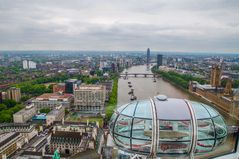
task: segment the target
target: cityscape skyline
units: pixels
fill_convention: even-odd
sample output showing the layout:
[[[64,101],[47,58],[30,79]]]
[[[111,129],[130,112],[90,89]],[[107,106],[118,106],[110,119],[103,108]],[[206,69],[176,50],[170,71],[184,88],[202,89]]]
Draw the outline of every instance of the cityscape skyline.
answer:
[[[111,1],[107,0],[50,0],[0,0],[0,155],[0,159],[112,159],[156,159],[160,158],[205,159],[213,158],[218,159],[239,159],[239,15],[239,0],[213,0],[209,1],[193,0],[130,0],[126,1],[118,0]]]
[[[45,4],[40,1],[10,1],[6,1],[0,0],[1,8],[0,16],[1,20],[0,37],[0,50],[104,50],[108,51],[117,50],[143,50],[148,47],[155,50],[189,52],[222,52],[239,53],[238,40],[239,31],[238,18],[238,1],[228,1],[223,0],[206,2],[195,1],[193,2],[186,0],[178,2],[176,1],[142,1],[135,3],[135,1],[124,2],[120,1],[109,2],[103,1],[99,5],[94,1],[76,1],[72,0],[70,4],[63,1],[45,1]]]
[[[184,157],[197,156],[201,158],[222,157],[233,159],[238,155],[238,140],[239,101],[239,56],[224,54],[219,55],[171,54],[165,55],[158,52],[149,53],[149,49],[145,49],[143,54],[139,52],[120,52],[116,54],[97,51],[93,52],[67,51],[4,51],[0,58],[1,69],[0,102],[0,130],[3,139],[0,154],[0,158],[7,158],[28,159],[33,156],[37,158],[59,156],[63,159],[86,158],[96,159],[101,158],[141,157],[145,159],[151,157],[162,156],[156,152],[161,152],[166,156],[171,156],[174,152],[176,156],[187,155]],[[124,143],[130,153],[122,152],[121,145],[118,141]],[[153,126],[158,124],[154,123],[159,116],[159,128]],[[113,113],[119,111],[118,117]],[[151,98],[155,101],[150,104]],[[151,111],[154,106],[156,111]],[[15,142],[7,142],[11,139]],[[177,111],[180,107],[181,113]]]

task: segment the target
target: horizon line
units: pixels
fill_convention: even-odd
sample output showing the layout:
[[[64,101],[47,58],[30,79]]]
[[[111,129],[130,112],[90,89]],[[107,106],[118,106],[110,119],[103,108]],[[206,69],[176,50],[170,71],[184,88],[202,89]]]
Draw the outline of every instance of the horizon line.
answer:
[[[147,52],[147,48],[146,47],[145,51],[139,50],[65,50],[61,49],[57,50],[58,49],[50,50],[29,50],[31,49],[27,50],[0,50],[0,53],[5,52],[32,52],[30,51],[35,52],[39,51],[42,52],[50,51],[57,52],[75,52],[73,51],[80,52],[109,52],[107,53],[112,52],[135,52],[142,53]],[[207,51],[209,52],[205,51],[164,51],[154,50],[150,49],[150,52],[153,53],[158,53],[156,52],[163,53],[172,53],[187,54],[191,53],[196,54],[239,54],[239,52],[221,52]]]

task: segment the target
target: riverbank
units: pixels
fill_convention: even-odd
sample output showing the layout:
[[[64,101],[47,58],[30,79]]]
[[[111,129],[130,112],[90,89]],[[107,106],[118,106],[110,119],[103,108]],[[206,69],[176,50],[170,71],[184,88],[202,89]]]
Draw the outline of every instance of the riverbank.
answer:
[[[107,121],[109,121],[113,113],[115,108],[116,108],[117,104],[118,88],[118,77],[115,77],[113,81],[113,86],[112,91],[110,95],[110,99],[106,106],[105,110],[106,116]]]

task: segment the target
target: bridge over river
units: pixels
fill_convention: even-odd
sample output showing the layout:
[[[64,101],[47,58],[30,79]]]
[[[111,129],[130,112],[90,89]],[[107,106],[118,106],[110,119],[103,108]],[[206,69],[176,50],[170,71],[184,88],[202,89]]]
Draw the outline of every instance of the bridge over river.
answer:
[[[126,72],[125,73],[121,73],[120,76],[121,77],[125,77],[123,78],[128,77],[144,77],[155,78],[159,77],[159,75],[152,73],[135,73],[129,72],[131,73]]]

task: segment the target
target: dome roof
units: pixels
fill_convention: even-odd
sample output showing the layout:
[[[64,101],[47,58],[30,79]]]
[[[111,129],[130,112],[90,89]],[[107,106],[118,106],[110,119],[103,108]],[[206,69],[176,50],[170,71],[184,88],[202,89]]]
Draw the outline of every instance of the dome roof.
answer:
[[[182,155],[198,153],[203,153],[211,151],[216,147],[225,141],[227,134],[227,127],[221,115],[214,109],[209,106],[202,103],[190,101],[182,99],[168,98],[162,94],[151,99],[132,102],[119,107],[112,116],[110,123],[110,131],[117,146],[126,151],[148,155],[150,154],[159,156],[166,155]]]

